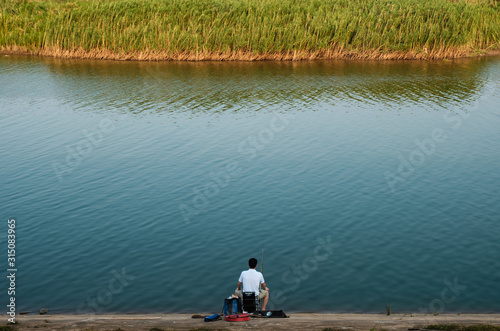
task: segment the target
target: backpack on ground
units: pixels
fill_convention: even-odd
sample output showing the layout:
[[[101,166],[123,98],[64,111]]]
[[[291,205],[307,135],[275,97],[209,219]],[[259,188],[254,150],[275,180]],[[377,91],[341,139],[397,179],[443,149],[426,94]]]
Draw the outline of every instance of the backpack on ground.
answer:
[[[224,302],[223,311],[223,315],[225,316],[237,314],[242,313],[242,309],[241,302],[239,298],[226,298]]]

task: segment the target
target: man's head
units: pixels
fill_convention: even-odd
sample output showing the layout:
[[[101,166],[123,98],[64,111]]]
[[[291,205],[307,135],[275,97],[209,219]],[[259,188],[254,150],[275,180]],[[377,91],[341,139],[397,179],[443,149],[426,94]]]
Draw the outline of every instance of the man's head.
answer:
[[[257,259],[253,258],[251,258],[248,263],[250,268],[253,269],[255,269],[257,265]]]

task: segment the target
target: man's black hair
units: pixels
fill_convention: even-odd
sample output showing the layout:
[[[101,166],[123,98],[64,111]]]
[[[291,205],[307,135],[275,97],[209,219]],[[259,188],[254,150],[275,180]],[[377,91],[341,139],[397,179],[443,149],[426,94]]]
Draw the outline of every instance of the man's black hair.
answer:
[[[256,267],[258,262],[257,259],[253,258],[251,258],[248,263],[250,268],[254,268]]]

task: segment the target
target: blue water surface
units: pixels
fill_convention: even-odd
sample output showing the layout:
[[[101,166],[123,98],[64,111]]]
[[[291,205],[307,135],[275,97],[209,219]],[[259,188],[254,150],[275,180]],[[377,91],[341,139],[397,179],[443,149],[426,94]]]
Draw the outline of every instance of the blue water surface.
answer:
[[[7,219],[16,219],[17,311],[35,311],[46,306],[52,312],[106,313],[113,312],[218,312],[224,299],[234,291],[240,272],[246,268],[249,257],[264,258],[264,275],[271,292],[270,308],[298,311],[339,312],[384,312],[387,304],[396,312],[499,312],[500,269],[500,57],[445,61],[362,62],[348,61],[226,63],[118,62],[2,56],[0,60],[1,217],[4,223],[0,243],[7,261]],[[9,287],[5,277],[0,283],[2,289]]]

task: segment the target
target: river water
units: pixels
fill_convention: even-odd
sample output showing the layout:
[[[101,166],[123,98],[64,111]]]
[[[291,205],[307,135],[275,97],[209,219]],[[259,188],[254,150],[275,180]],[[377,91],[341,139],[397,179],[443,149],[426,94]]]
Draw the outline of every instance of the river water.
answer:
[[[249,257],[264,258],[264,277],[271,291],[270,308],[293,311],[348,312],[384,312],[387,304],[395,312],[499,312],[500,245],[500,57],[448,61],[358,62],[345,61],[229,63],[176,63],[118,62],[2,56],[0,60],[1,214],[4,223],[0,246],[7,250],[7,219],[16,219],[16,299],[18,312],[47,308],[52,312],[217,312],[235,288],[240,272],[246,268]],[[8,286],[5,276],[0,285],[5,293]]]

